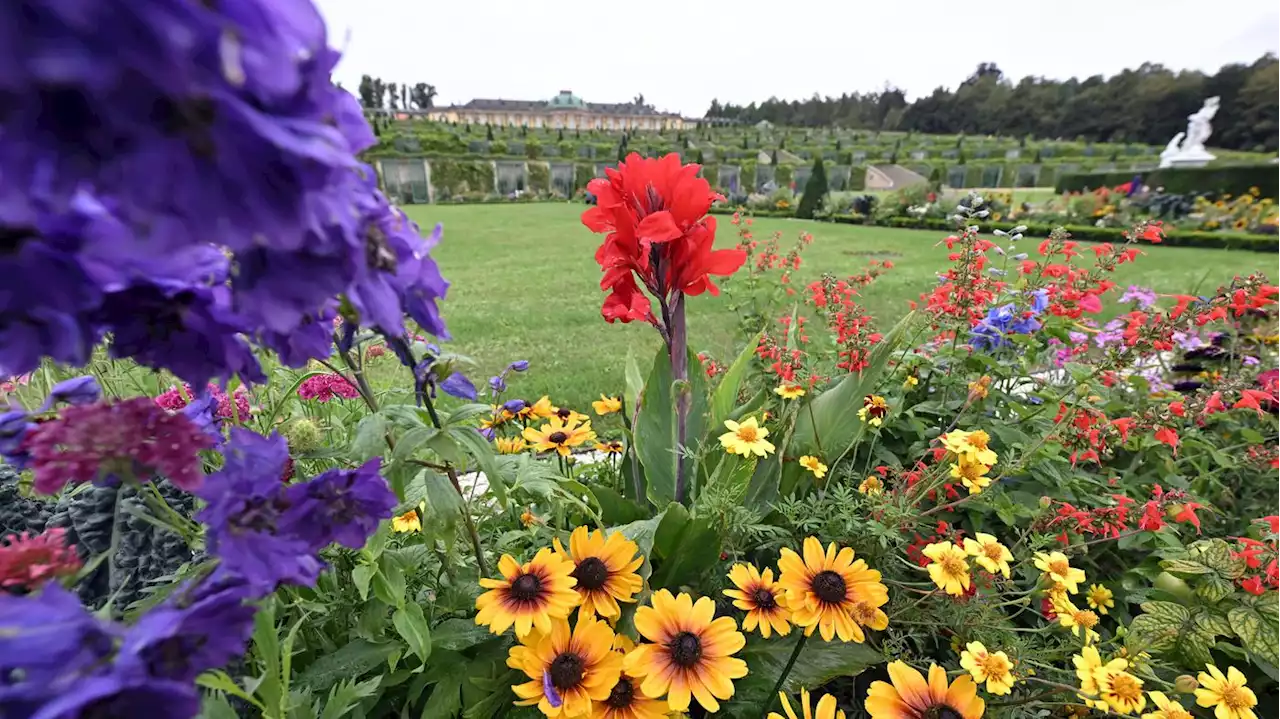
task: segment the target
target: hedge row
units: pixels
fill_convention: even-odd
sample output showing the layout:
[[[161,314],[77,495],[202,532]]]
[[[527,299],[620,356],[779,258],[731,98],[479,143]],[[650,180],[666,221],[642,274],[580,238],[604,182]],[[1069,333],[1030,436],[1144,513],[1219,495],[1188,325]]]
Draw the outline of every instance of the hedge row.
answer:
[[[1231,249],[1274,253],[1280,250],[1280,238],[1271,235],[1239,234],[1212,232],[1169,230],[1164,237],[1163,245]],[[949,220],[932,218],[920,218],[900,216],[877,221],[855,216],[835,216],[816,220],[847,224],[874,224],[885,227],[932,230],[950,233],[956,230],[955,224]],[[1125,242],[1122,228],[1065,225],[1064,229],[1071,233],[1073,240],[1118,243]],[[1026,224],[1025,234],[1029,237],[1043,238],[1060,225],[1044,224]],[[749,212],[751,217],[793,219],[794,215],[791,211],[762,210]],[[979,224],[983,232],[999,229],[1007,232],[1020,223],[997,222]],[[716,206],[711,209],[711,213],[729,215],[735,212],[734,207]]]
[[[1141,173],[1143,183],[1152,187],[1163,186],[1166,192],[1181,194],[1194,193],[1227,193],[1238,196],[1248,193],[1252,187],[1258,187],[1263,197],[1280,198],[1280,168],[1273,164],[1257,164],[1253,165],[1231,165],[1196,168],[1163,168]],[[1055,187],[1058,192],[1071,191],[1081,191],[1103,187],[1113,187],[1132,180],[1134,172],[1117,172],[1099,173],[1067,173],[1059,177]]]

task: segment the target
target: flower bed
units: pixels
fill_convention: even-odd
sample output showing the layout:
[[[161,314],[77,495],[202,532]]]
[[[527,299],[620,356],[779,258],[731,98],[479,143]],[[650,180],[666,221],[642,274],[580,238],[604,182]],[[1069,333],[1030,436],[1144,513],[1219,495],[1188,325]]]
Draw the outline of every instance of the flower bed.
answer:
[[[217,8],[173,17],[124,58],[100,43],[96,24],[25,6],[46,32],[33,34],[31,52],[79,47],[93,63],[20,63],[11,79],[25,95],[71,91],[102,101],[83,126],[52,134],[37,113],[8,117],[0,176],[30,181],[3,217],[15,248],[4,259],[23,301],[0,305],[0,359],[7,410],[0,417],[0,714],[18,717],[592,717],[868,715],[874,719],[1082,714],[1253,719],[1277,694],[1277,287],[1259,273],[1169,296],[1114,286],[1111,273],[1166,237],[1159,223],[1137,222],[1118,241],[1083,247],[1061,229],[1029,248],[1019,232],[980,234],[985,202],[970,195],[938,250],[939,281],[897,325],[881,328],[859,303],[859,291],[895,271],[890,261],[800,287],[792,279],[814,237],[755,239],[752,218],[735,213],[723,228],[708,214],[717,196],[692,164],[630,155],[609,178],[591,180],[583,225],[598,235],[604,321],[648,324],[662,342],[652,361],[638,358],[589,408],[518,396],[521,376],[539,369],[520,359],[476,387],[469,360],[439,346],[449,335],[438,305],[448,286],[430,255],[442,229],[425,236],[382,196],[354,156],[374,142],[350,96],[329,84],[324,32],[308,34],[265,12],[250,26]],[[689,322],[701,295],[723,292],[740,315],[737,355],[712,357]],[[170,95],[217,105],[183,144],[154,113]],[[163,177],[126,171],[156,156],[169,158]],[[1127,310],[1106,326],[1090,320],[1113,301]],[[118,68],[134,84],[121,96],[103,68]],[[120,141],[84,149],[105,127]],[[218,164],[231,150],[245,165]]]

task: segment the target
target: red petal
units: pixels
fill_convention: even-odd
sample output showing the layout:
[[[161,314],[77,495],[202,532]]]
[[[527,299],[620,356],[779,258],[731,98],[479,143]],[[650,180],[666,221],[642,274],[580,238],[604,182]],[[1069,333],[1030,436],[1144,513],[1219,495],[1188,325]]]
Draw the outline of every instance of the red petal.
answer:
[[[669,211],[660,211],[647,216],[641,221],[636,229],[636,235],[641,239],[646,239],[652,242],[668,242],[678,238],[683,234],[676,224],[672,215]]]

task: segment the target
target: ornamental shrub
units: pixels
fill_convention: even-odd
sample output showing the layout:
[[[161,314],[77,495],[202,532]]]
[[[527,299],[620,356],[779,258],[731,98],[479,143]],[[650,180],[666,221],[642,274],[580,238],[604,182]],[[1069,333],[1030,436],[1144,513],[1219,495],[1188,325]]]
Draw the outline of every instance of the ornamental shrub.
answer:
[[[813,168],[804,188],[803,194],[796,211],[796,217],[803,219],[812,219],[816,210],[821,207],[822,202],[828,191],[825,167],[821,155],[815,159]]]

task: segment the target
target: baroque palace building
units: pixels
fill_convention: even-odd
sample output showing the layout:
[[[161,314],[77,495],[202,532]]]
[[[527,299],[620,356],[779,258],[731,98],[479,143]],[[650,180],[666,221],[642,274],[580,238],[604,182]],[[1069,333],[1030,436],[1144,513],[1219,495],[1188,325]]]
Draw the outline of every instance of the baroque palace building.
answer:
[[[690,125],[679,114],[659,112],[653,106],[639,103],[593,103],[585,102],[568,90],[562,90],[558,95],[546,101],[529,100],[476,99],[462,105],[427,109],[426,114],[431,120],[446,122],[559,129],[644,130],[659,130],[682,129]]]

